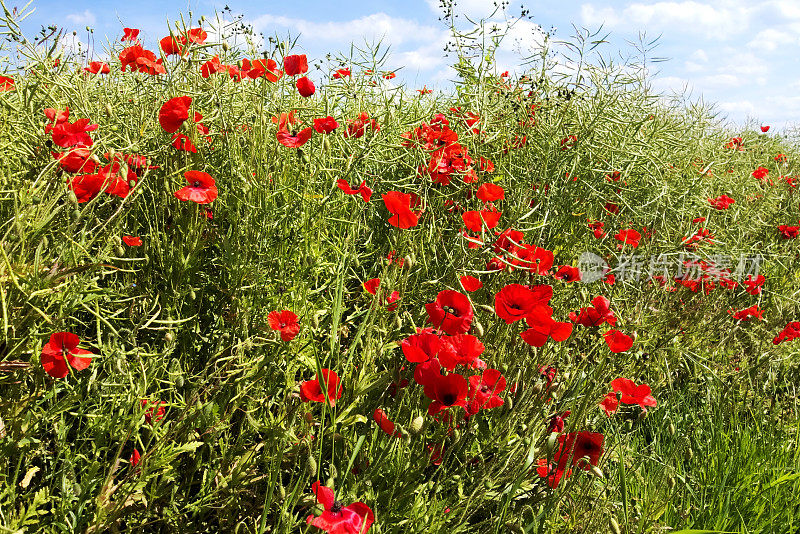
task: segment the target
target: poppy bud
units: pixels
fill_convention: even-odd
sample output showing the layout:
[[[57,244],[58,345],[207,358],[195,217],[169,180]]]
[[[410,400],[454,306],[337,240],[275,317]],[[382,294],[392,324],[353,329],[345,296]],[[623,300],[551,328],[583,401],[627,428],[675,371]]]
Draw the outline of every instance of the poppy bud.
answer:
[[[691,461],[694,455],[694,454],[692,450],[693,449],[687,448],[685,453],[685,457],[686,461]]]
[[[111,117],[113,113],[113,110],[110,104],[107,103],[105,106],[105,112],[107,117]]]
[[[310,424],[313,423],[313,413],[309,412],[305,412],[303,416],[304,420],[308,423]]]
[[[402,329],[403,324],[402,317],[399,315],[398,314],[395,318],[395,326],[397,329],[398,330]]]
[[[71,204],[76,207],[78,206],[78,200],[76,194],[71,189],[68,194],[68,199],[70,203]]]
[[[404,257],[404,263],[409,269],[413,267],[414,261],[414,256],[410,254]]]
[[[676,428],[674,424],[674,423],[671,422],[668,426],[668,431],[671,436],[674,436],[676,432]]]
[[[313,455],[308,455],[308,461],[306,467],[308,476],[312,478],[317,477],[317,464],[316,460]]]
[[[482,304],[481,304],[477,306],[490,314],[494,314],[495,312],[494,308],[488,305]]]
[[[473,323],[473,327],[475,331],[476,336],[480,338],[481,336],[482,338],[484,334],[484,330],[482,324],[476,321]]]
[[[619,525],[615,518],[612,517],[609,522],[609,525],[611,530],[613,534],[621,534],[621,530]]]
[[[184,385],[184,378],[182,374],[179,374],[175,379],[174,383],[176,388],[182,388]]]
[[[547,454],[550,458],[554,454],[557,449],[558,445],[558,432],[552,432],[548,437],[546,443],[546,448]]]
[[[230,48],[227,42],[223,42],[222,45],[222,49],[227,52],[229,49]]]
[[[123,247],[119,245],[116,248],[116,252],[119,257],[120,255],[120,257],[125,255],[125,251]]]
[[[175,337],[173,332],[168,330],[164,336],[164,339],[166,343],[171,343],[174,341]]]
[[[80,220],[81,216],[81,210],[76,208],[73,212],[72,212],[76,222],[77,222]]]
[[[286,497],[286,491],[282,484],[279,484],[277,490],[278,488],[278,494],[279,500],[283,501]]]
[[[674,477],[670,476],[667,481],[669,489],[672,490],[674,487],[676,483],[676,481]]]
[[[604,475],[601,469],[594,465],[591,465],[589,470],[591,473],[599,478],[604,478]]]
[[[329,468],[330,479],[332,480],[338,477],[338,472],[336,468],[332,463]],[[332,483],[330,484],[325,484],[329,487],[333,487],[335,485]]]
[[[424,424],[424,418],[418,415],[418,416],[414,418],[408,428],[409,431],[414,434],[418,434],[421,430]]]
[[[537,381],[532,388],[533,393],[537,395],[540,394],[543,388],[543,385],[541,381]]]
[[[331,147],[330,142],[327,136],[323,137],[322,145],[323,149],[325,152],[329,152]]]

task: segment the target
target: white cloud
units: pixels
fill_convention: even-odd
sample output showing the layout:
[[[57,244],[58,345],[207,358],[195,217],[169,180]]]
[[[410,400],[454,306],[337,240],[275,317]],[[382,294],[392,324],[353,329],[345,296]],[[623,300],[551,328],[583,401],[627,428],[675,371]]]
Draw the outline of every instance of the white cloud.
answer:
[[[798,45],[798,39],[796,35],[792,33],[771,28],[760,31],[747,45],[748,47],[759,50],[770,52],[774,51],[787,45]]]
[[[695,61],[704,63],[709,61],[707,53],[702,49],[697,49],[689,58]]]
[[[608,7],[598,8],[591,4],[581,5],[581,13],[583,24],[595,25],[602,23],[609,27],[630,26],[639,27],[646,26],[650,29],[676,31],[695,34],[701,34],[710,39],[727,39],[748,29],[751,18],[756,14],[756,8],[730,2],[717,6],[691,0],[685,1],[664,1],[652,3],[632,3],[621,9]]]
[[[96,22],[96,18],[94,14],[87,8],[83,13],[75,13],[67,15],[66,18],[69,21],[77,25],[92,25]]]
[[[258,17],[251,22],[257,31],[273,32],[276,27],[293,30],[306,38],[327,43],[335,42],[344,43],[366,39],[383,39],[395,46],[410,42],[418,42],[431,41],[440,37],[442,30],[431,26],[422,25],[412,20],[393,17],[383,13],[376,13],[352,20],[341,22],[314,22],[306,20],[266,14]]]

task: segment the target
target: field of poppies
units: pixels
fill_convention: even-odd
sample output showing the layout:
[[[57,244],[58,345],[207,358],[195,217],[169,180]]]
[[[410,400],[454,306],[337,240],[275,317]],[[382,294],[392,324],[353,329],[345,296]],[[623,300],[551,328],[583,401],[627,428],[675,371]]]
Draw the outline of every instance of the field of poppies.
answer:
[[[570,42],[581,68],[555,68],[552,53],[526,59],[527,74],[500,73],[493,62],[499,37],[481,25],[464,34],[452,25],[457,77],[451,91],[403,86],[377,50],[308,58],[292,43],[270,38],[260,48],[248,27],[186,17],[156,38],[124,27],[108,51],[66,50],[58,27],[25,37],[17,25],[26,12],[5,10],[0,26],[0,302],[0,532],[539,533],[794,532],[800,528],[800,430],[797,389],[800,378],[800,180],[798,138],[757,125],[725,127],[709,108],[652,93],[644,64],[601,62],[587,33]]]

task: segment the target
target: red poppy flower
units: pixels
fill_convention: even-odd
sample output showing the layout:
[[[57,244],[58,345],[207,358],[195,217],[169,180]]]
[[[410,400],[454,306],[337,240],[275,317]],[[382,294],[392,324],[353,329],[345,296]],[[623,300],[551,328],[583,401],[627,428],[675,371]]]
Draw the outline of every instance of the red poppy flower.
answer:
[[[278,142],[287,147],[292,148],[298,148],[302,146],[310,139],[313,134],[313,128],[309,127],[303,129],[296,133],[291,133],[285,129],[279,129],[276,135]]]
[[[137,29],[127,28],[123,28],[123,36],[121,39],[122,42],[127,41],[136,41],[141,30]]]
[[[619,240],[624,244],[630,244],[633,248],[637,248],[639,244],[641,238],[641,234],[637,231],[633,229],[629,229],[625,230],[621,230],[615,235],[615,239]]]
[[[315,87],[312,81],[308,78],[304,76],[300,78],[296,81],[296,86],[301,96],[305,97],[309,97],[315,93]]]
[[[752,176],[758,179],[763,179],[769,174],[769,170],[763,167],[758,167],[754,172],[753,170]]]
[[[188,136],[184,134],[175,132],[173,135],[172,140],[172,146],[176,149],[181,151],[185,151],[193,153],[197,153],[197,149]]]
[[[565,426],[565,422],[564,419],[568,417],[572,413],[568,410],[560,414],[554,415],[551,420],[548,424],[548,431],[552,433],[553,432],[559,433],[563,431]]]
[[[485,202],[491,202],[504,199],[504,190],[502,187],[489,183],[485,183],[478,188],[476,195],[477,198]]]
[[[581,279],[581,274],[578,268],[567,265],[561,265],[558,269],[554,275],[553,274],[554,278],[561,280],[568,283],[582,280]]]
[[[396,73],[394,72],[388,72],[384,74],[383,73],[383,78],[389,80],[387,79],[392,79],[396,77]]]
[[[597,296],[591,301],[592,307],[581,308],[578,313],[571,312],[569,316],[572,321],[587,327],[594,326],[598,326],[604,323],[608,323],[611,327],[616,324],[616,318],[614,314],[610,309],[610,300],[602,296]]]
[[[744,321],[750,320],[750,318],[755,317],[756,319],[763,320],[763,314],[764,310],[760,309],[757,304],[738,311],[734,311],[733,309],[728,310],[728,313],[732,314],[733,318],[737,320]]]
[[[395,430],[395,423],[388,419],[384,411],[380,408],[376,408],[373,414],[373,419],[378,425],[378,426],[382,431],[391,436],[400,437],[402,436],[401,432]]]
[[[307,402],[311,401],[318,402],[325,402],[325,393],[322,389],[325,385],[330,407],[335,406],[336,400],[340,399],[342,395],[342,388],[338,375],[333,371],[323,368],[321,371],[322,377],[322,381],[319,380],[319,375],[315,375],[315,380],[304,381],[300,386],[300,397],[303,402]]]
[[[706,221],[706,218],[704,217],[697,217],[692,220],[692,223],[695,224],[701,223]]]
[[[513,253],[515,257],[510,261],[513,265],[527,269],[531,269],[534,272],[542,276],[548,275],[554,261],[554,255],[552,251],[533,245],[525,244],[516,248]]]
[[[524,236],[522,232],[509,228],[500,233],[495,232],[498,237],[495,242],[493,248],[494,252],[497,253],[503,251],[507,252],[513,250],[517,247],[521,246]]]
[[[360,194],[365,202],[369,202],[372,194],[372,190],[366,185],[366,181],[362,181],[361,185],[357,188],[352,188],[347,180],[343,179],[339,179],[336,186],[346,194],[351,195]]]
[[[343,68],[336,70],[332,77],[335,79],[352,76],[351,75],[351,70],[348,68]]]
[[[716,198],[709,198],[708,200],[712,207],[718,210],[725,210],[729,208],[729,206],[736,202],[734,199],[724,194]]]
[[[752,295],[759,295],[762,293],[763,287],[762,287],[766,280],[765,276],[760,274],[754,279],[753,279],[752,275],[748,275],[748,278],[742,282],[746,287],[746,292]]]
[[[552,488],[556,488],[565,474],[568,479],[572,474],[572,469],[565,471],[557,468],[556,464],[548,464],[547,459],[543,458],[538,460],[537,465],[537,473],[539,477],[548,479],[547,480],[548,485]]]
[[[139,464],[141,457],[141,455],[138,449],[134,449],[132,453],[129,461],[130,461],[131,466],[135,467]]]
[[[108,64],[103,62],[93,61],[88,66],[84,68],[84,71],[88,72],[92,74],[110,74],[110,68]]]
[[[314,125],[314,129],[319,133],[329,134],[335,130],[339,126],[336,120],[333,117],[329,116],[324,118],[314,119],[313,123]]]
[[[631,348],[633,344],[633,338],[615,329],[613,329],[606,332],[604,336],[605,341],[611,351],[617,353],[625,352]]]
[[[797,238],[800,233],[800,226],[779,225],[777,228],[782,235],[783,239],[788,239]]]
[[[392,215],[389,219],[389,224],[402,229],[406,229],[414,227],[418,224],[419,213],[411,211],[412,196],[408,194],[396,191],[389,191],[381,196],[387,209]]]
[[[79,336],[69,332],[57,332],[50,335],[48,343],[43,346],[40,357],[40,361],[45,371],[51,376],[55,378],[63,378],[67,376],[70,367],[77,371],[85,369],[90,365],[92,358],[95,355],[87,350],[76,348],[80,342]]]
[[[468,413],[473,414],[477,413],[481,409],[492,409],[503,405],[504,401],[499,395],[506,389],[506,380],[500,371],[493,369],[485,369],[481,375],[474,375],[469,378],[469,402],[467,406]]]
[[[138,237],[126,235],[122,237],[122,240],[126,245],[131,246],[142,246],[143,242],[141,238],[142,237]]]
[[[201,28],[191,28],[187,33],[187,37],[188,41],[198,44],[204,44],[207,38],[207,33]]]
[[[527,344],[536,347],[542,347],[550,337],[557,342],[562,342],[569,338],[573,329],[572,323],[566,322],[557,322],[552,317],[552,309],[548,306],[540,305],[535,307],[525,318],[529,328],[521,333],[520,335]]]
[[[469,275],[465,275],[460,277],[459,281],[464,290],[468,292],[473,292],[483,287],[483,283],[477,278]]]
[[[228,66],[221,63],[217,55],[212,58],[201,65],[201,76],[204,78],[209,78],[212,74],[216,74],[221,72],[224,70],[228,70]]]
[[[483,228],[483,223],[485,223],[487,228],[491,229],[497,226],[501,214],[502,213],[496,210],[483,210],[479,211],[465,211],[462,215],[462,219],[467,229],[473,232],[480,232]]]
[[[87,132],[98,130],[99,124],[90,124],[90,119],[89,118],[79,119],[72,123],[68,121],[61,122],[55,125],[51,130],[53,143],[64,148],[75,146],[82,146],[89,147],[93,145],[93,141]]]
[[[495,311],[498,316],[508,324],[515,322],[531,314],[536,306],[547,305],[552,295],[552,289],[548,286],[538,286],[534,289],[518,284],[508,284],[495,295]]]
[[[90,173],[94,172],[97,166],[96,162],[91,158],[93,153],[90,149],[84,148],[73,148],[68,151],[60,153],[51,153],[54,159],[58,161],[60,168],[69,173],[77,173],[79,172]]]
[[[769,131],[770,127],[769,125],[762,125],[760,128],[762,133],[765,133]]]
[[[619,403],[628,404],[638,404],[644,411],[648,407],[653,407],[657,406],[657,401],[651,394],[651,389],[649,385],[645,384],[637,385],[632,380],[625,378],[617,378],[610,383],[613,391],[608,394],[601,403],[601,407],[605,412],[609,416],[616,412]],[[618,398],[617,392],[620,394]]]
[[[424,386],[424,394],[433,401],[428,407],[428,415],[435,415],[442,410],[457,406],[465,407],[469,386],[467,380],[461,375],[453,373],[445,376],[439,375]]]
[[[284,57],[284,70],[289,77],[306,73],[308,69],[307,59],[306,55],[292,55]]]
[[[174,196],[182,201],[191,201],[200,204],[208,204],[212,202],[217,198],[218,192],[216,187],[214,178],[205,172],[192,170],[183,173],[190,185],[183,188],[175,192]]]
[[[618,205],[610,202],[606,202],[604,206],[604,209],[608,212],[612,214],[619,214],[620,209]]]
[[[473,311],[472,306],[468,298],[461,293],[451,290],[444,290],[438,293],[436,300],[432,303],[427,303],[425,307],[429,317],[428,321],[432,324],[435,329],[439,329],[450,335],[454,335],[467,332],[471,325],[473,318]]]
[[[163,401],[151,401],[147,399],[140,399],[140,403],[143,408],[147,408],[144,414],[146,423],[153,425],[153,421],[158,422],[164,418],[165,414],[165,407],[166,403]]]
[[[567,150],[573,148],[577,142],[577,135],[570,135],[560,141],[561,150]]]
[[[46,126],[44,131],[47,133],[51,132],[54,126],[61,123],[68,121],[70,113],[67,105],[64,111],[62,111],[52,108],[46,108],[42,111],[50,121],[54,123]]]
[[[87,202],[95,198],[101,192],[106,181],[106,177],[100,174],[84,174],[73,177],[69,186],[76,196],[79,203]]]
[[[316,481],[312,486],[312,490],[315,494],[317,502],[323,505],[324,511],[320,516],[309,515],[306,522],[330,534],[366,534],[374,521],[374,513],[367,505],[361,502],[357,502],[344,506],[334,499],[334,491],[322,485],[320,481]]]
[[[280,336],[283,341],[291,341],[298,333],[300,328],[297,315],[289,310],[283,310],[281,311],[271,311],[268,315],[268,324],[272,330],[280,331]]]
[[[559,451],[554,456],[554,460],[558,466],[558,470],[564,471],[569,466],[577,466],[587,470],[592,465],[596,466],[603,451],[604,438],[603,434],[583,431],[581,432],[574,432],[567,434],[562,434],[558,437],[560,445]],[[583,459],[588,457],[588,462]]]
[[[450,346],[439,352],[440,360],[445,368],[452,371],[457,365],[462,365],[472,369],[480,369],[485,368],[485,364],[480,358],[486,348],[477,337],[469,334],[459,334],[451,337],[443,341]]]
[[[776,345],[786,341],[791,341],[795,339],[800,339],[800,322],[796,321],[787,324],[779,333],[773,340],[773,344]]]
[[[5,76],[0,76],[0,91],[9,91],[13,90],[15,86],[15,82],[13,78]]]
[[[373,278],[363,283],[365,290],[373,295],[375,295],[379,286],[380,282],[380,278]]]
[[[180,37],[166,36],[159,41],[159,46],[165,55],[183,55],[187,51],[185,47],[186,41],[184,37]]]
[[[139,72],[152,75],[163,74],[167,71],[162,64],[162,58],[156,59],[155,55],[152,51],[146,50],[140,45],[136,45],[123,49],[119,57],[121,64],[121,69],[124,73],[128,67],[133,72]]]
[[[189,109],[192,102],[192,98],[188,96],[182,96],[169,99],[162,105],[159,111],[159,122],[163,130],[169,133],[175,133],[189,117]]]
[[[370,119],[369,115],[365,112],[361,112],[357,118],[348,122],[347,130],[344,134],[344,137],[352,137],[359,138],[363,136],[365,132],[365,128],[368,126],[374,131],[379,131],[380,127],[375,119]]]

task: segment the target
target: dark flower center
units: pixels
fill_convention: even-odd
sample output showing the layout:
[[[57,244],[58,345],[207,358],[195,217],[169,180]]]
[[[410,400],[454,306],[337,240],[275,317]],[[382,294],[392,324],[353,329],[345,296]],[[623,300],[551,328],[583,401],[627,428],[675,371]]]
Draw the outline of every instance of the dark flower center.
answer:
[[[334,501],[330,511],[335,514],[341,514],[341,511],[343,507],[342,503],[338,501]]]
[[[442,403],[445,405],[450,406],[455,403],[457,398],[455,394],[447,393],[449,394],[445,394],[442,398]]]
[[[201,184],[199,181],[194,181],[192,185],[193,187],[198,188],[202,185]]]
[[[450,314],[456,317],[460,316],[459,312],[454,308],[450,306],[444,306],[442,307],[446,314]]]

